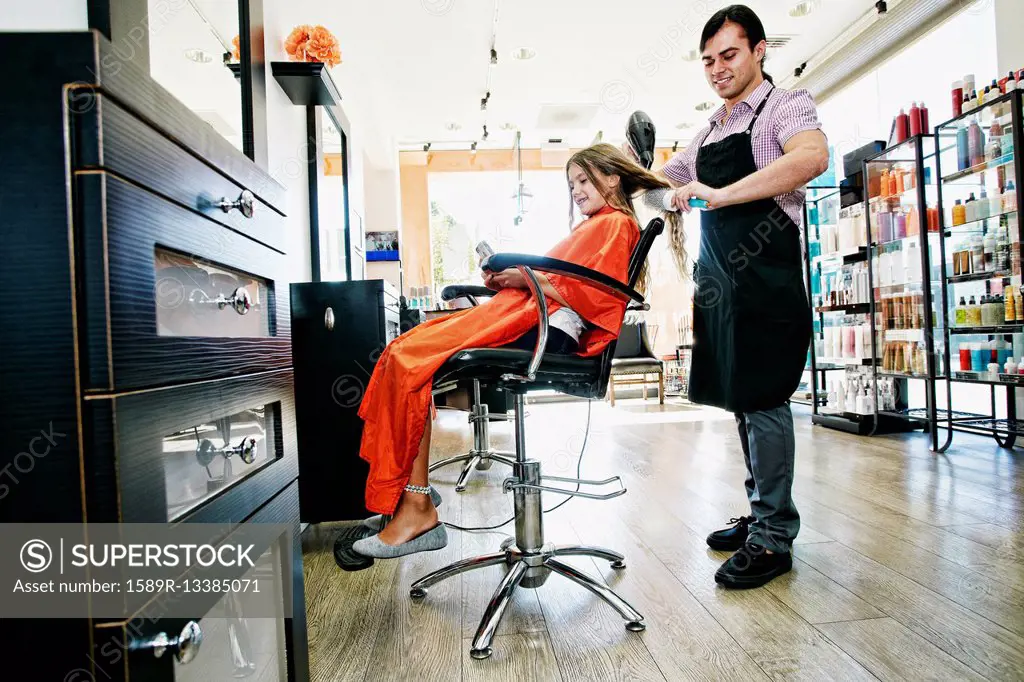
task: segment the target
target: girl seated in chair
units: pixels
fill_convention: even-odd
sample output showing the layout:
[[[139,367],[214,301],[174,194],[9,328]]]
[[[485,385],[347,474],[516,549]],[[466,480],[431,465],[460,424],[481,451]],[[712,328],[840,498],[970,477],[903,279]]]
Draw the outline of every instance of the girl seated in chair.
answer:
[[[505,347],[533,350],[537,339],[538,309],[524,275],[515,268],[500,273],[484,273],[484,284],[497,292],[489,303],[416,326],[390,343],[377,362],[359,411],[364,424],[360,456],[371,464],[365,494],[366,508],[385,516],[368,519],[366,525],[381,529],[379,533],[356,542],[352,549],[366,556],[388,558],[445,547],[448,541],[445,526],[439,522],[427,476],[432,423],[429,418],[433,375],[450,357],[464,348]],[[631,198],[639,192],[670,186],[666,181],[641,168],[610,144],[598,144],[574,154],[565,167],[572,201],[586,219],[545,255],[596,270],[621,282],[627,282],[629,261],[640,236]],[[571,277],[537,273],[549,309],[549,333],[544,352],[595,356],[618,337],[627,301]],[[682,226],[674,213],[667,216],[671,248],[678,264],[684,259]],[[643,275],[637,289],[643,290]]]

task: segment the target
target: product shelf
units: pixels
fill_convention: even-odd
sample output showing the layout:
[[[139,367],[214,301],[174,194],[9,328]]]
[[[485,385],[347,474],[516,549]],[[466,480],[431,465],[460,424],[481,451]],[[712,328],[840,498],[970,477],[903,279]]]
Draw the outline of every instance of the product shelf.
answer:
[[[840,312],[851,315],[860,314],[866,314],[870,312],[870,303],[854,303],[850,304],[846,304],[830,306],[822,306],[815,308],[815,312],[820,313],[833,313]]]
[[[993,433],[1009,435],[1024,435],[1024,421],[1013,419],[996,419],[988,417],[983,417],[978,419],[959,421],[955,422],[956,426],[962,429],[974,429]]]
[[[955,275],[947,278],[947,282],[954,284],[970,282],[984,281],[994,279],[999,279],[1012,276],[1013,272],[1010,270],[1001,270],[997,271],[979,272],[962,275]]]
[[[1017,209],[1015,208],[1006,211],[962,223],[955,225],[950,225],[945,227],[946,237],[952,236],[952,231],[957,231],[957,234],[970,233],[978,230],[971,230],[959,231],[958,228],[982,224],[989,220],[998,219],[1003,216],[1008,216],[1017,213]]]
[[[988,372],[979,372],[956,370],[949,379],[950,382],[989,385],[992,386],[1024,386],[1024,375],[1017,374],[1013,375],[1007,374],[997,374],[998,379],[992,379]]]
[[[952,335],[998,335],[1019,333],[1024,331],[1024,324],[1013,323],[996,326],[950,327],[948,332]]]
[[[971,167],[946,176],[941,180],[945,184],[955,184],[960,182],[977,174],[990,170],[996,170],[1001,167],[1005,167],[1014,163],[1014,155],[1011,151],[1011,153],[1003,155],[996,159],[986,161]]]

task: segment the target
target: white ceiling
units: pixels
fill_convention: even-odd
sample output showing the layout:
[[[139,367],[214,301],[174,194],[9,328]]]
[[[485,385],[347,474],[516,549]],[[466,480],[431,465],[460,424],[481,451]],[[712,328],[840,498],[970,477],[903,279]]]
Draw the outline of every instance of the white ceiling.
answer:
[[[695,129],[677,129],[679,123],[699,127],[709,114],[694,109],[701,101],[715,101],[699,61],[686,61],[683,54],[698,47],[701,28],[713,12],[727,4],[726,0],[634,0],[630,3],[588,0],[266,0],[268,60],[285,58],[280,41],[296,23],[323,24],[339,38],[343,63],[331,70],[343,97],[343,104],[374,163],[388,166],[397,146],[419,146],[429,141],[438,149],[480,141],[480,147],[511,147],[515,132],[500,129],[505,122],[521,128],[525,147],[536,147],[550,138],[561,138],[571,145],[586,145],[602,130],[606,141],[621,141],[628,113],[641,108],[653,117],[661,142],[688,141]],[[807,17],[793,19],[787,12],[798,0],[746,0],[761,17],[769,35],[793,37],[785,48],[769,49],[767,70],[778,75],[789,74],[873,7],[875,0],[818,0],[819,7]],[[174,55],[182,66],[162,75],[162,82],[177,82],[174,89],[191,90],[193,100],[231,109],[235,92],[225,85],[222,73],[200,79],[193,64]],[[193,0],[228,41],[234,34],[237,0]],[[183,1],[181,9],[159,41],[193,45],[200,40],[193,10]],[[486,92],[492,34],[496,26],[497,65],[490,69],[491,97],[486,112],[480,110],[480,100]],[[523,46],[537,52],[528,62],[512,59],[512,52]],[[217,53],[209,70],[224,71]],[[484,122],[490,132],[487,142],[481,140]],[[202,40],[216,50],[207,30]],[[447,131],[448,123],[459,123],[461,130]]]

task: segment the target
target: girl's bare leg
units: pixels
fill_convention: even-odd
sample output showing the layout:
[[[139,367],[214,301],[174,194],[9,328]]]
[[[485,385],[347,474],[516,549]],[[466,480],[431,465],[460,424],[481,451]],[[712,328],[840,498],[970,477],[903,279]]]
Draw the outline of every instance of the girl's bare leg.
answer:
[[[389,545],[399,545],[408,541],[437,525],[438,515],[429,495],[404,491],[392,519],[379,534],[380,540]],[[428,415],[426,426],[412,470],[409,483],[415,486],[428,486],[428,471],[432,421]]]

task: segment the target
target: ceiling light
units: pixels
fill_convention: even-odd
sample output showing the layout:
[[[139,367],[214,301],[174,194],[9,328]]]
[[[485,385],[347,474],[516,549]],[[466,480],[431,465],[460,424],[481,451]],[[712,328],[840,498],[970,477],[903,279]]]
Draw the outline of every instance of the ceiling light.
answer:
[[[477,143],[475,140],[471,145],[470,155],[475,157],[477,150]]]
[[[209,63],[213,60],[211,56],[201,49],[197,48],[191,48],[184,51],[185,58],[196,63]]]
[[[792,7],[789,11],[789,15],[795,18],[804,17],[812,13],[818,6],[818,0],[803,0]]]
[[[685,61],[697,61],[700,57],[700,52],[696,49],[690,49],[682,54],[682,59]]]
[[[501,124],[500,128],[504,131],[511,131],[517,128],[516,124],[510,122],[506,122]]]
[[[700,112],[704,112],[712,110],[716,106],[714,102],[709,101],[705,101],[696,105],[695,109]]]
[[[482,138],[485,142],[488,139],[489,133],[486,125],[483,125],[482,127],[483,131],[482,134]]]
[[[694,124],[687,122],[682,122],[675,125],[676,129],[682,130],[686,130],[692,128]]]
[[[461,129],[461,125],[456,122],[450,122],[445,125],[447,130],[452,131],[457,131]]]
[[[513,58],[517,60],[527,60],[531,59],[536,55],[535,51],[527,47],[522,47],[513,51],[512,54]]]

